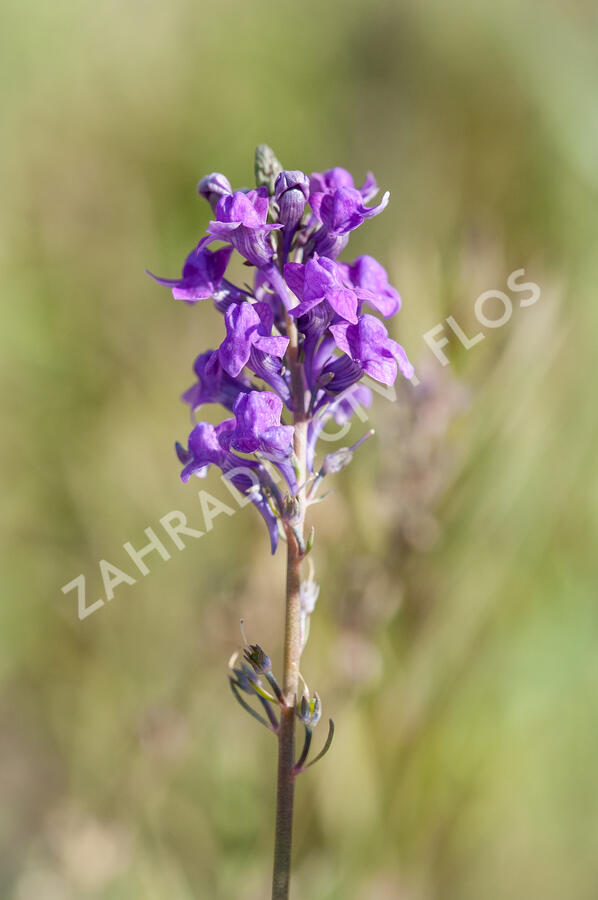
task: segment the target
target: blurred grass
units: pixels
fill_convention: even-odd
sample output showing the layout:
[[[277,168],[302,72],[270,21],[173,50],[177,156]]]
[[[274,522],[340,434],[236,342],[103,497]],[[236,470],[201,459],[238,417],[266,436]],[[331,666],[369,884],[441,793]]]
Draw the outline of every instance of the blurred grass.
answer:
[[[395,405],[378,398],[371,414],[379,438],[364,447],[332,497],[314,511],[319,602],[303,672],[338,725],[334,754],[301,780],[298,795],[295,896],[319,900],[516,900],[530,897],[594,899],[597,876],[596,702],[596,407],[591,366],[596,344],[598,89],[596,7],[589,3],[406,3],[282,4],[88,3],[4,0],[0,33],[3,121],[1,234],[4,505],[1,627],[0,894],[16,900],[85,898],[260,898],[266,896],[272,835],[274,746],[232,703],[225,681],[225,662],[238,642],[238,619],[279,660],[283,559],[268,557],[264,529],[251,509],[215,520],[213,532],[167,563],[149,558],[151,572],[82,624],[61,586],[85,572],[91,601],[101,594],[100,558],[131,571],[122,543],[145,544],[143,530],[174,508],[202,527],[196,493],[180,484],[171,442],[185,436],[189,421],[177,395],[189,385],[194,354],[219,338],[218,315],[173,304],[142,272],[174,273],[209,219],[193,188],[203,173],[221,169],[238,185],[250,182],[254,144],[269,141],[289,168],[318,169],[341,163],[361,177],[370,166],[393,197],[388,211],[356,234],[351,251],[379,255],[404,297],[396,333],[432,387],[430,406],[413,411],[408,393]],[[542,287],[542,298],[468,352],[451,343],[448,370],[439,367],[421,336],[449,314],[472,333],[474,298],[520,267]],[[226,501],[217,478],[205,487]]]

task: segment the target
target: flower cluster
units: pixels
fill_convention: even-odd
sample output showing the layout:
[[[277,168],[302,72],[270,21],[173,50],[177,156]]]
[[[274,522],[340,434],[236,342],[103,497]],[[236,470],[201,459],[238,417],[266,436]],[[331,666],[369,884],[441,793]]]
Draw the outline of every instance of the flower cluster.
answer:
[[[197,192],[209,202],[214,215],[206,234],[188,256],[179,279],[152,278],[171,289],[173,297],[191,305],[210,297],[223,316],[225,335],[219,348],[200,353],[194,365],[196,381],[182,396],[193,414],[205,404],[220,404],[233,415],[215,426],[201,421],[192,430],[186,447],[176,444],[184,482],[192,475],[204,476],[210,464],[217,466],[257,507],[268,525],[273,553],[277,545],[280,522],[289,506],[280,493],[276,470],[282,475],[292,499],[300,487],[293,444],[294,428],[289,422],[303,421],[307,429],[307,475],[314,475],[317,439],[330,416],[341,422],[348,421],[358,403],[369,405],[372,394],[360,383],[365,374],[386,385],[393,384],[399,371],[409,380],[414,372],[402,347],[390,337],[382,320],[397,314],[401,302],[383,267],[371,256],[361,256],[350,263],[337,259],[348,243],[349,233],[387,207],[388,192],[377,205],[370,205],[379,190],[371,173],[357,189],[350,173],[340,167],[311,175],[283,169],[267,147],[258,150],[257,189],[234,191],[225,175],[213,173],[200,180]],[[254,272],[253,284],[235,285],[225,277],[234,250]]]

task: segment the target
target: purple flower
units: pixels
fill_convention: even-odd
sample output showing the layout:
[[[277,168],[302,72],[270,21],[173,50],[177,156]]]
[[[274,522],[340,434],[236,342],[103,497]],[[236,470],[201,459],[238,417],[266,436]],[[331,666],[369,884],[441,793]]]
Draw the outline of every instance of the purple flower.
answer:
[[[235,419],[228,419],[216,426],[203,422],[198,423],[190,434],[187,449],[177,442],[176,452],[184,467],[181,474],[182,481],[186,483],[193,474],[205,478],[209,465],[215,465],[220,468],[227,479],[244,495],[250,498],[265,520],[270,536],[272,554],[276,550],[278,542],[278,522],[265,495],[266,490],[276,494],[277,490],[265,468],[256,461],[237,456],[230,452],[230,444],[235,426]]]
[[[232,194],[232,189],[229,181],[222,173],[212,173],[203,177],[198,184],[197,189],[198,193],[207,200],[214,211],[218,202],[222,196]]]
[[[267,391],[253,391],[238,397],[233,409],[236,421],[234,431],[231,437],[231,447],[241,452],[250,453],[258,451],[273,459],[287,458],[291,453],[294,430],[292,426],[281,425],[282,400],[274,393]]]
[[[377,215],[385,209],[388,204],[390,196],[389,192],[385,193],[380,203],[372,207],[366,207],[359,191],[350,187],[340,187],[332,193],[319,195],[311,194],[310,204],[314,213],[324,227],[325,231],[333,235],[344,235],[360,226],[366,218],[370,218]]]
[[[309,180],[310,195],[318,194],[331,193],[342,187],[355,188],[353,177],[346,169],[340,167],[336,167],[321,173],[312,173]],[[372,173],[368,172],[362,187],[358,189],[364,202],[371,200],[378,192],[378,188],[374,177]]]
[[[157,283],[172,288],[172,294],[175,299],[181,299],[192,305],[199,300],[210,297],[219,290],[225,272],[231,255],[233,251],[233,247],[225,247],[215,251],[211,251],[202,246],[202,242],[189,254],[185,262],[180,279],[166,279],[155,276],[151,272],[147,272]]]
[[[281,228],[282,224],[266,224],[269,208],[268,188],[262,187],[247,193],[239,191],[221,197],[216,206],[216,220],[209,223],[208,232],[212,237],[231,243],[237,251],[251,263],[259,267],[264,266],[271,262],[274,252],[269,239],[270,232]]]
[[[318,254],[335,259],[347,245],[349,232],[360,226],[364,220],[380,213],[389,202],[389,192],[385,193],[380,203],[372,208],[364,205],[379,191],[373,175],[369,172],[361,189],[356,189],[351,174],[345,169],[338,167],[322,173],[313,173],[310,178],[310,191],[309,202],[314,214],[311,221],[320,222],[321,226],[316,232],[313,238],[313,247]]]
[[[340,263],[346,281],[353,289],[361,291],[360,298],[371,305],[386,318],[396,315],[400,308],[400,295],[389,283],[385,268],[371,256],[364,255],[359,257],[350,265]]]
[[[253,389],[248,379],[241,377],[232,378],[223,368],[217,351],[209,350],[197,356],[194,366],[194,370],[198,380],[182,395],[182,399],[189,404],[192,412],[207,403],[219,403],[231,411],[239,393],[246,393]]]
[[[288,338],[280,336],[271,336],[273,324],[273,314],[269,305],[264,302],[253,304],[246,301],[228,307],[225,314],[225,322],[227,335],[219,349],[219,357],[222,367],[233,378],[238,376],[248,361],[253,347],[267,354],[280,358],[284,356],[288,343]]]
[[[380,318],[363,312],[364,306],[385,319],[399,311],[401,301],[384,268],[371,256],[358,256],[352,263],[336,262],[354,229],[386,208],[388,192],[377,205],[370,205],[379,188],[370,172],[359,189],[348,171],[339,167],[309,176],[298,170],[283,170],[270,148],[261,145],[256,154],[256,190],[233,191],[226,176],[214,172],[201,179],[197,189],[215,211],[206,234],[186,260],[180,279],[155,279],[172,289],[173,296],[189,303],[212,296],[215,308],[223,315],[225,334],[219,349],[202,351],[194,362],[195,382],[182,396],[193,412],[204,405],[218,403],[233,415],[218,425],[200,422],[192,430],[186,447],[176,444],[185,482],[194,474],[202,477],[213,464],[258,508],[267,525],[274,551],[280,525],[288,532],[296,516],[299,466],[294,454],[295,425],[284,424],[283,409],[306,425],[306,464],[309,475],[317,468],[317,481],[349,460],[355,447],[343,449],[316,468],[317,443],[327,422],[347,425],[359,406],[369,406],[372,392],[361,383],[365,374],[385,384],[393,384],[399,370],[409,379],[414,373],[402,347],[391,338]],[[245,269],[238,285],[224,277],[234,250],[254,269]],[[291,496],[283,496],[273,475],[273,466],[284,478]],[[207,248],[219,241],[226,245],[215,251]]]
[[[341,323],[329,326],[334,336],[337,346],[374,379],[388,385],[392,385],[396,379],[398,368],[407,379],[411,379],[414,373],[413,368],[401,346],[389,337],[386,328],[380,320],[368,313],[360,317],[357,324]]]
[[[342,274],[333,260],[315,255],[304,264],[287,263],[284,268],[285,281],[301,302],[289,311],[296,318],[304,315],[325,300],[336,314],[349,322],[357,323],[358,296],[356,292],[344,285],[342,279]]]
[[[206,422],[200,422],[194,427],[189,436],[188,448],[183,448],[179,443],[175,445],[178,457],[184,466],[181,475],[182,482],[187,482],[193,474],[204,478],[210,463],[222,468],[227,464],[229,454],[221,442],[222,435],[230,432],[234,424],[235,419],[228,419],[216,426]]]

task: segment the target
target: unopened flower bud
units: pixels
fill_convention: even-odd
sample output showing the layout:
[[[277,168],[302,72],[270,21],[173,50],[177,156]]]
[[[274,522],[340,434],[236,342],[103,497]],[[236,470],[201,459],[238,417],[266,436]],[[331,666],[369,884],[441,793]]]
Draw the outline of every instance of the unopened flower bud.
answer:
[[[261,144],[256,148],[255,159],[255,174],[257,187],[266,186],[271,195],[274,191],[274,185],[277,177],[283,168],[273,151],[268,145]]]
[[[299,170],[289,171],[285,170],[278,175],[275,185],[275,198],[279,206],[279,221],[288,229],[295,229],[301,220],[309,194],[309,180],[305,174]]]
[[[213,211],[215,211],[218,202],[222,196],[232,194],[232,189],[229,181],[222,173],[212,173],[203,177],[200,181],[197,188],[198,193],[208,201]]]

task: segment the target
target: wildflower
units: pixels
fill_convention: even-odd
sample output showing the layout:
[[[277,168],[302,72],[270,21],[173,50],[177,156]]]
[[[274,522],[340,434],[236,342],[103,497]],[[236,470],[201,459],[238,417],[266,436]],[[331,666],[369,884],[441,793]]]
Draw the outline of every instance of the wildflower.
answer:
[[[242,394],[238,397],[233,409],[235,416],[235,428],[231,436],[231,445],[234,449],[247,453],[259,451],[272,457],[287,457],[290,453],[294,427],[282,425],[280,420],[283,404],[282,400],[272,392],[267,391],[261,392],[253,391],[247,394]]]
[[[222,366],[218,351],[208,350],[198,356],[194,365],[194,371],[197,377],[197,382],[193,385],[182,395],[182,399],[190,405],[192,413],[206,403],[218,403],[232,411],[233,405],[239,394],[252,390],[252,386],[248,379],[242,376],[232,378]]]
[[[270,233],[284,227],[280,224],[266,224],[269,208],[269,200],[267,188],[262,187],[247,193],[240,191],[222,196],[216,206],[216,221],[209,222],[208,231],[210,237],[230,242],[239,253],[252,264],[259,267],[264,266],[271,262],[274,252],[273,247],[269,239]]]
[[[285,264],[284,275],[288,285],[301,302],[289,311],[296,318],[306,314],[315,306],[325,301],[333,312],[350,322],[357,323],[358,298],[356,292],[344,286],[341,278],[341,272],[333,260],[316,255],[304,265],[292,262]]]
[[[346,246],[348,239],[348,233],[361,225],[365,219],[378,215],[388,204],[390,195],[387,191],[378,205],[371,207],[364,206],[378,191],[375,180],[370,172],[360,190],[355,188],[352,176],[344,169],[338,167],[323,173],[314,173],[310,179],[310,195],[309,200],[315,220],[322,224],[314,236],[314,249],[320,254],[335,259]]]
[[[197,190],[215,212],[206,233],[186,260],[180,279],[153,278],[171,289],[174,296],[191,304],[210,297],[223,317],[223,336],[219,346],[199,353],[194,363],[195,381],[182,396],[193,414],[207,404],[218,404],[228,415],[218,424],[196,423],[185,446],[176,444],[184,481],[205,475],[210,465],[218,467],[257,507],[267,524],[274,551],[279,527],[291,533],[302,515],[298,496],[298,461],[294,454],[294,425],[287,423],[299,414],[306,422],[305,458],[306,476],[320,478],[348,462],[351,453],[339,451],[318,464],[318,440],[327,421],[348,424],[357,409],[371,405],[371,392],[361,383],[365,374],[385,384],[392,385],[399,372],[408,379],[414,372],[401,345],[391,338],[379,316],[389,318],[399,312],[400,298],[382,265],[369,254],[347,263],[336,259],[349,240],[350,233],[384,209],[390,196],[386,192],[378,204],[372,202],[379,189],[371,173],[358,188],[348,170],[338,167],[308,176],[300,170],[284,169],[269,148],[261,146],[256,153],[256,190],[234,190],[225,175],[215,172],[201,179]],[[226,278],[227,267],[235,250],[254,271],[245,283],[236,285]],[[272,467],[282,475],[290,493],[285,498],[275,484]],[[302,553],[309,552],[305,541],[296,539]],[[217,240],[225,243],[218,250],[210,248]]]
[[[220,288],[233,248],[227,247],[212,251],[198,245],[188,256],[183,267],[181,279],[167,279],[156,276],[149,272],[147,273],[158,283],[171,288],[174,299],[181,299],[192,305],[199,300],[208,298],[215,294]]]
[[[364,255],[359,257],[350,265],[343,266],[343,273],[347,281],[354,290],[358,291],[361,298],[386,318],[394,316],[400,310],[400,297],[397,291],[389,284],[387,272],[380,263],[371,256]]]
[[[309,179],[310,193],[310,204],[311,198],[318,194],[332,193],[336,190],[342,187],[355,188],[353,177],[346,169],[340,167],[336,167],[321,173],[313,173]],[[378,192],[378,188],[374,177],[372,173],[368,172],[365,180],[362,186],[358,190],[365,203],[371,200]]]
[[[372,315],[364,314],[359,319],[357,324],[339,323],[330,327],[337,346],[374,379],[391,386],[397,378],[397,367],[408,380],[413,376],[413,368],[403,348],[395,341],[389,338],[387,331],[382,322]]]
[[[374,217],[384,210],[388,204],[390,196],[389,192],[385,193],[380,203],[372,207],[365,207],[361,194],[356,189],[349,187],[341,187],[333,192],[322,195],[316,203],[312,196],[312,208],[316,216],[322,223],[326,231],[335,235],[342,235],[359,227],[366,218]]]
[[[393,384],[399,372],[408,379],[414,372],[402,346],[390,337],[378,314],[387,319],[398,312],[401,300],[383,268],[372,256],[360,256],[351,263],[337,260],[353,231],[384,210],[390,198],[387,191],[378,204],[370,205],[379,188],[370,173],[359,189],[348,171],[338,167],[308,177],[300,170],[285,170],[267,145],[256,150],[256,190],[234,191],[225,176],[215,172],[199,181],[198,191],[215,213],[207,232],[185,262],[180,280],[154,279],[171,288],[173,295],[192,304],[211,296],[224,321],[223,339],[218,348],[199,353],[194,366],[196,381],[182,396],[193,412],[206,404],[218,404],[228,412],[221,423],[196,422],[185,445],[175,444],[183,481],[204,476],[213,465],[258,509],[268,529],[273,554],[281,533],[288,545],[284,672],[280,687],[273,673],[271,660],[259,645],[246,643],[243,662],[229,676],[231,691],[244,709],[279,738],[279,764],[273,897],[288,897],[292,798],[295,777],[322,759],[331,746],[335,727],[331,718],[323,748],[309,761],[313,730],[323,711],[318,694],[311,695],[304,681],[304,694],[299,697],[300,659],[320,590],[313,578],[312,555],[315,529],[306,533],[305,510],[316,501],[321,482],[350,463],[357,448],[374,433],[371,428],[351,446],[333,450],[318,461],[318,438],[331,418],[344,427],[359,408],[371,404],[371,391],[361,383],[365,374],[385,384]],[[234,250],[253,271],[240,286],[224,278]],[[304,745],[297,756],[294,738],[295,715],[304,726]],[[309,578],[302,578],[302,565],[310,564]],[[218,240],[226,245],[214,251],[207,248]],[[288,490],[278,488],[281,474]]]
[[[219,467],[237,490],[252,501],[264,519],[270,536],[272,553],[276,551],[279,535],[277,518],[268,499],[269,493],[276,493],[275,485],[263,466],[257,461],[238,456],[231,452],[230,446],[235,427],[235,419],[228,419],[215,426],[205,422],[198,423],[189,435],[188,446],[184,448],[178,441],[175,446],[178,458],[183,465],[181,479],[186,482],[194,475],[205,478],[210,464]]]
[[[255,303],[243,302],[229,306],[225,314],[225,323],[227,335],[219,350],[219,359],[224,370],[232,377],[238,376],[248,361],[253,346],[267,354],[282,358],[289,343],[288,338],[279,336],[271,336],[273,321],[272,309],[265,303]]]

